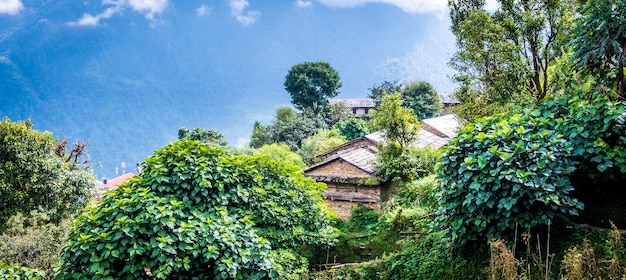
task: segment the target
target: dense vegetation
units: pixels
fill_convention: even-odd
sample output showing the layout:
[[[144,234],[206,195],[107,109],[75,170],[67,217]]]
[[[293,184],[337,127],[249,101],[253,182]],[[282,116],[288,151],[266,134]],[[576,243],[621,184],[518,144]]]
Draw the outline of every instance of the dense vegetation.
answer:
[[[180,128],[178,140],[158,150],[141,165],[141,173],[82,212],[68,230],[66,221],[87,202],[85,184],[74,184],[72,178],[90,178],[88,168],[80,164],[81,144],[67,152],[64,142],[33,130],[31,124],[2,121],[1,140],[3,216],[0,239],[0,276],[31,278],[92,278],[333,279],[614,279],[626,278],[626,251],[619,228],[626,228],[626,189],[626,102],[623,95],[625,51],[623,3],[617,0],[577,1],[501,1],[495,13],[484,10],[484,1],[449,1],[450,14],[459,49],[450,64],[460,72],[454,77],[461,85],[455,94],[463,103],[453,110],[470,121],[446,147],[439,151],[412,147],[420,129],[419,117],[437,116],[441,109],[431,86],[419,81],[399,85],[397,81],[372,86],[370,95],[378,105],[369,117],[354,117],[344,106],[327,103],[340,86],[338,74],[326,63],[298,63],[287,75],[285,85],[297,110],[288,106],[278,108],[272,124],[255,123],[249,148],[229,148],[220,133],[214,130]],[[350,220],[336,220],[321,198],[325,186],[303,176],[301,169],[316,162],[315,155],[375,130],[383,130],[385,145],[379,146],[376,174],[393,188],[378,212],[362,205],[353,209]],[[46,197],[60,189],[78,195]],[[51,177],[37,170],[64,171]],[[40,255],[27,255],[34,247],[42,248]],[[57,244],[64,240],[61,253]]]
[[[324,187],[312,180],[302,177],[297,166],[283,165],[265,156],[231,156],[216,148],[209,147],[196,141],[177,141],[159,150],[143,164],[141,175],[122,185],[80,216],[69,235],[58,266],[60,277],[90,279],[95,277],[136,278],[154,277],[158,279],[185,278],[239,279],[294,278],[306,271],[306,260],[298,256],[294,249],[304,245],[333,244],[334,230],[329,225],[330,214],[319,196]]]

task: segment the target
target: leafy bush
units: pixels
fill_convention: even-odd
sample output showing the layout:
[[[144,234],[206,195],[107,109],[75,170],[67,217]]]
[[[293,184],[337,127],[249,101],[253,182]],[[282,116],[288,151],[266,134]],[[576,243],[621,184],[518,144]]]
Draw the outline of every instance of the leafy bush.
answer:
[[[360,118],[353,117],[339,122],[334,125],[333,128],[338,130],[341,134],[343,136],[349,141],[366,135],[371,132],[371,127],[370,129],[369,124],[367,121]]]
[[[381,263],[379,271],[380,275],[379,279],[482,279],[482,266],[475,266],[462,257],[458,254],[454,254],[453,247],[449,246],[445,241],[445,234],[442,232],[435,232],[421,237],[402,240],[402,250],[389,256]],[[474,259],[479,259],[475,255]]]
[[[434,173],[434,168],[440,157],[440,151],[429,148],[408,147],[404,149],[398,145],[390,144],[381,147],[377,156],[379,160],[375,168],[378,174],[388,181],[411,181],[428,175]]]
[[[437,166],[438,173],[437,178],[441,185],[436,223],[441,228],[449,230],[447,236],[462,243],[477,241],[479,245],[492,238],[512,240],[511,236],[516,225],[525,229],[548,224],[556,214],[577,215],[584,205],[571,195],[574,189],[569,176],[577,169],[587,170],[591,177],[597,178],[599,173],[610,175],[617,173],[626,173],[626,163],[625,110],[622,104],[609,102],[605,97],[600,96],[591,101],[574,98],[546,102],[537,109],[528,109],[521,113],[511,113],[484,118],[461,129],[457,138],[453,139],[444,150],[441,162]]]
[[[4,264],[0,263],[0,279],[23,280],[34,280],[47,279],[45,271],[42,270],[19,266],[11,266]]]
[[[14,265],[18,265],[50,271],[53,264],[57,262],[60,254],[62,244],[65,240],[67,236],[68,228],[66,221],[61,221],[58,225],[50,222],[50,218],[45,213],[35,212],[30,215],[32,219],[37,221],[29,226],[25,226],[23,215],[18,214],[10,218],[7,224],[7,228],[0,234],[0,261]]]
[[[230,156],[217,148],[204,146],[201,142],[185,140],[172,143],[157,151],[142,164],[142,173],[106,195],[100,202],[78,218],[70,233],[58,264],[59,277],[89,279],[96,277],[176,279],[185,278],[237,279],[292,278],[306,269],[306,262],[290,250],[306,244],[328,244],[333,242],[334,229],[329,226],[330,212],[326,208],[320,195],[324,187],[311,179],[304,178],[297,167],[284,165],[265,156]]]

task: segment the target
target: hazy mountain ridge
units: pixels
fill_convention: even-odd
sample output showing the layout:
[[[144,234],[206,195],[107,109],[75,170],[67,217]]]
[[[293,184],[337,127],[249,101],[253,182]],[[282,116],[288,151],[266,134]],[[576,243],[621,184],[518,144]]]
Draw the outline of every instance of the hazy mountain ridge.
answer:
[[[38,129],[51,131],[58,137],[70,136],[72,140],[89,140],[92,160],[104,164],[95,171],[101,176],[113,177],[115,167],[124,162],[131,168],[154,150],[175,139],[178,127],[199,127],[219,129],[233,146],[248,139],[254,120],[270,121],[277,106],[289,103],[290,98],[283,88],[284,77],[291,66],[302,61],[327,61],[338,71],[343,83],[341,97],[364,97],[368,87],[387,79],[425,79],[443,91],[451,90],[446,63],[453,48],[453,39],[447,30],[447,21],[428,15],[407,14],[390,5],[376,5],[353,9],[329,9],[318,5],[312,10],[297,9],[290,3],[252,3],[262,14],[257,22],[245,27],[231,17],[225,4],[214,4],[208,15],[196,16],[196,9],[203,1],[188,1],[171,3],[166,10],[152,21],[140,14],[129,10],[101,21],[99,26],[70,26],[68,22],[76,21],[85,13],[96,14],[107,8],[99,1],[23,1],[27,8],[20,16],[0,16],[0,115],[16,120],[31,118]]]

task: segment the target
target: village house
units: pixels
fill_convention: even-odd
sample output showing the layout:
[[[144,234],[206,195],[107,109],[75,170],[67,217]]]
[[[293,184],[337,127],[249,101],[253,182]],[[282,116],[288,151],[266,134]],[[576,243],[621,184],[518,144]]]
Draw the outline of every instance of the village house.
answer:
[[[318,163],[309,167],[304,170],[305,176],[312,178],[327,185],[327,189],[324,194],[327,204],[343,219],[349,219],[352,208],[361,203],[375,210],[380,210],[379,202],[386,200],[388,195],[389,185],[376,176],[374,168],[379,145],[384,144],[383,132],[376,132],[371,134],[352,140],[316,157]],[[420,148],[429,147],[435,149],[441,148],[456,136],[456,132],[461,124],[461,120],[454,115],[446,115],[440,117],[422,120],[422,125],[416,141],[413,145]]]
[[[371,110],[375,107],[375,103],[373,99],[369,98],[357,98],[353,99],[332,99],[328,100],[330,104],[334,105],[340,103],[350,109],[355,116],[363,116],[361,115],[369,116]]]
[[[95,199],[99,200],[102,198],[102,194],[106,191],[109,190],[113,190],[115,189],[124,182],[129,179],[135,176],[135,174],[131,172],[129,172],[117,177],[110,180],[104,179],[101,181],[97,182]]]

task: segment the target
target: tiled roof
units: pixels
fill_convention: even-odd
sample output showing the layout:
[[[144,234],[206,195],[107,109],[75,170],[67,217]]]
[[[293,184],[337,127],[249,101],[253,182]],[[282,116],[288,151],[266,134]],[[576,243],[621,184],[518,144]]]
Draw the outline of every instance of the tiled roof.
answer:
[[[373,99],[369,98],[355,98],[353,99],[330,99],[329,102],[331,104],[335,104],[342,103],[346,106],[350,108],[373,108],[375,107],[375,103]]]

